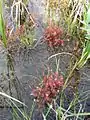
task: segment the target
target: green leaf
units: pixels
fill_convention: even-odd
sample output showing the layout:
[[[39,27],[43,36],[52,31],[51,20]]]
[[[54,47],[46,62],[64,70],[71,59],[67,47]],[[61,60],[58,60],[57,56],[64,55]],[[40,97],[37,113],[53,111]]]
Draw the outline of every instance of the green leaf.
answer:
[[[80,68],[84,66],[84,65],[90,57],[90,6],[89,4],[87,12],[85,8],[84,13],[84,19],[83,24],[84,22],[83,30],[87,31],[86,32],[86,34],[85,38],[87,39],[86,44],[87,45],[84,45],[81,57],[78,63],[78,68]]]
[[[82,55],[78,63],[78,68],[80,68],[84,66],[84,65],[90,57],[90,41],[88,40],[84,48],[83,47]]]
[[[89,8],[87,12],[87,16],[86,21],[88,25],[90,22],[90,5]]]
[[[2,40],[4,45],[5,48],[7,45],[6,35],[4,22],[3,15],[2,4],[3,6],[3,1],[1,0],[0,3],[0,35],[2,36]]]

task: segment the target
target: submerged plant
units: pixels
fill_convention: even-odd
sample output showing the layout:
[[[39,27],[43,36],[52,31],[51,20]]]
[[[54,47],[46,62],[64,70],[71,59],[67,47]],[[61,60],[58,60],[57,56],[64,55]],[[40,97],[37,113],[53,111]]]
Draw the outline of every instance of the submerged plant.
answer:
[[[52,103],[52,100],[57,97],[55,96],[58,94],[62,87],[64,83],[64,81],[63,76],[58,74],[59,73],[52,73],[49,75],[44,76],[42,86],[38,87],[32,91],[32,94],[35,98],[39,106],[46,105],[44,104]]]

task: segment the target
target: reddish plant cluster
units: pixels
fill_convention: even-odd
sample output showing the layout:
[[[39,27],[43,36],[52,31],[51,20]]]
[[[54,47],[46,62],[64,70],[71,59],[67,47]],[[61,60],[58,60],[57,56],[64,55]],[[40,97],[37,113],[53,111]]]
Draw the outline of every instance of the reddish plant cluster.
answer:
[[[56,47],[64,44],[64,41],[59,38],[61,37],[63,33],[61,29],[57,26],[54,25],[52,26],[53,25],[49,26],[45,29],[44,38],[47,43],[49,47]]]
[[[11,28],[6,26],[6,36],[8,41],[16,40],[17,37],[19,37],[24,34],[25,29],[25,25],[19,25],[21,26],[17,28],[15,32],[13,30],[11,34],[10,35],[11,29]]]
[[[44,76],[42,86],[40,87],[38,87],[32,91],[32,95],[34,96],[36,100],[39,105],[44,105],[48,103],[51,103],[52,101],[56,96],[59,92],[64,83],[63,76],[58,74],[59,73],[53,73],[48,76]]]

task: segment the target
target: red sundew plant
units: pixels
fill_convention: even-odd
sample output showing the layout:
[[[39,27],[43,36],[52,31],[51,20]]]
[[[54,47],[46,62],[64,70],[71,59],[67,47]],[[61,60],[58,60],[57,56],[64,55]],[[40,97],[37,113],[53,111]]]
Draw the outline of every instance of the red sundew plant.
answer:
[[[64,83],[64,81],[63,76],[58,74],[59,73],[52,73],[52,74],[44,76],[43,79],[42,86],[38,87],[37,88],[32,90],[32,94],[35,98],[35,99],[40,107],[41,106],[42,106],[48,103],[52,103],[53,100],[57,95],[60,91]]]
[[[62,45],[63,47],[64,41],[59,38],[62,36],[63,32],[58,26],[52,25],[50,26],[49,26],[45,29],[44,38],[49,47],[56,47]]]
[[[16,40],[16,38],[22,36],[24,33],[25,32],[25,25],[20,25],[20,27],[18,27],[15,32],[13,31],[11,32],[11,28],[7,26],[6,26],[6,37],[7,37],[8,41]],[[11,33],[10,32],[11,32]]]

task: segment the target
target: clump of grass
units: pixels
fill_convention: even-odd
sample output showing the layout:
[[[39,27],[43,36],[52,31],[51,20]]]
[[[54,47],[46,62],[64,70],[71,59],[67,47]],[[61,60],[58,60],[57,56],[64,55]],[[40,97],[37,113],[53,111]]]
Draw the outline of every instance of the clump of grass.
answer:
[[[22,35],[20,35],[20,40],[22,44],[26,46],[33,47],[34,43],[35,40],[36,42],[35,35],[35,31],[34,27],[33,27],[29,25],[29,21],[25,23],[24,26],[24,31]]]
[[[30,12],[29,12],[27,7],[26,6],[27,3],[28,5],[27,0],[23,1],[21,0],[17,0],[19,1],[13,1],[11,8],[11,15],[12,21],[15,25],[15,29],[16,29],[14,32],[14,28],[10,28],[9,31],[10,31],[9,34],[10,37],[9,38],[13,40],[14,39],[15,41],[18,37],[19,39],[19,40],[24,46],[28,46],[31,47],[34,42],[35,38],[34,40],[35,36],[34,28],[35,26],[35,22]]]
[[[79,20],[82,20],[83,18],[84,9],[86,5],[86,1],[85,0],[83,1],[84,0],[78,1],[79,0],[71,1],[73,0],[69,1],[67,8],[68,8],[66,12],[69,13],[63,17],[67,17],[65,18],[67,25],[68,29],[68,33],[71,33],[71,35],[77,35],[78,34],[79,36],[79,33],[78,33],[80,29],[81,24]]]
[[[84,42],[82,54],[80,59],[78,63],[78,68],[80,68],[84,66],[88,59],[90,59],[90,25],[89,27],[90,21],[90,6],[89,4],[86,11],[85,9],[84,15],[84,19],[85,20],[81,21],[84,25],[83,25],[82,29],[85,30],[86,34],[85,35],[85,42]]]

